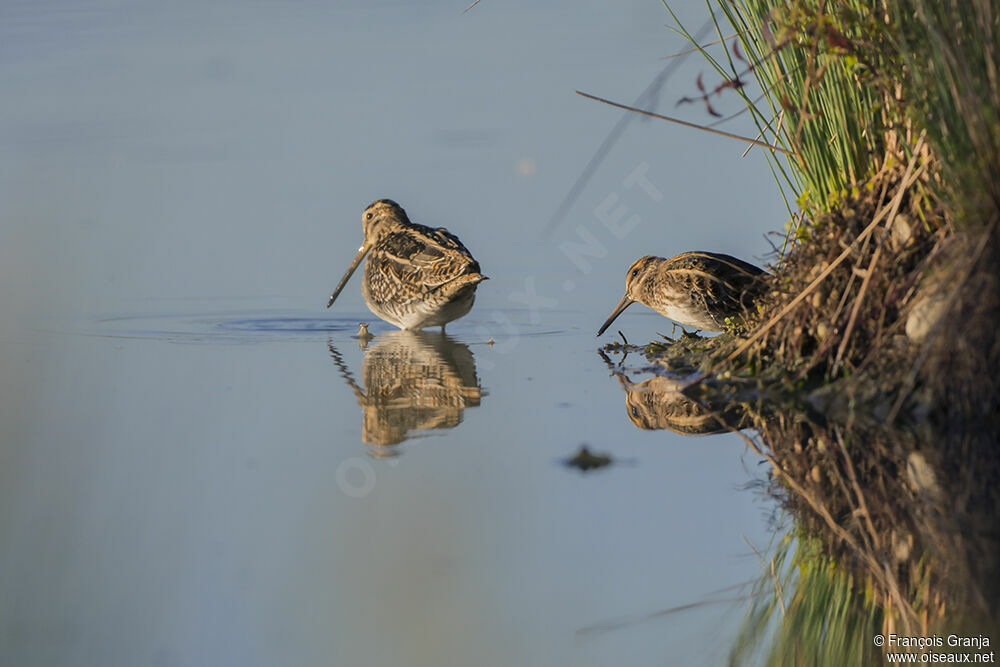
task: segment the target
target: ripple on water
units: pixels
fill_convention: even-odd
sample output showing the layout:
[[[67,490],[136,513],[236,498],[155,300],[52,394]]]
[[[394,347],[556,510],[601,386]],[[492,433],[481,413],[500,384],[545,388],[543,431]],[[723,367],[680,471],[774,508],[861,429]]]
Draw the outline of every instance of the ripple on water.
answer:
[[[103,337],[156,340],[178,343],[199,344],[242,344],[298,340],[313,340],[324,339],[332,333],[338,332],[357,331],[359,319],[355,318],[294,315],[277,316],[272,314],[223,313],[219,314],[140,314],[113,317],[97,320],[95,329],[86,333]]]
[[[145,339],[188,344],[246,344],[267,342],[325,340],[332,334],[339,336],[356,334],[361,321],[370,322],[369,330],[376,335],[397,329],[371,316],[361,317],[357,314],[337,317],[314,316],[300,313],[245,312],[204,313],[128,314],[96,320],[92,329],[79,333],[111,338]],[[549,336],[567,333],[565,329],[546,329],[534,324],[519,321],[516,311],[512,311],[504,326],[493,328],[492,322],[481,322],[474,318],[466,318],[448,325],[447,332],[467,343],[482,342],[494,338],[499,342],[509,338]]]

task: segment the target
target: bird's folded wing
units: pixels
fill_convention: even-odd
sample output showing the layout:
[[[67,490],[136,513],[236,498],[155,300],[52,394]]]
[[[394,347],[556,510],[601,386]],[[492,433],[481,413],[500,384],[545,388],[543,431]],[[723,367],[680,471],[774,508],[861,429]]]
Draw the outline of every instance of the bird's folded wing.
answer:
[[[478,272],[480,268],[468,251],[454,236],[442,230],[427,229],[429,233],[411,230],[403,230],[391,233],[381,240],[375,250],[378,257],[382,258],[381,266],[387,277],[401,284],[417,287],[424,292],[434,290],[466,274]]]

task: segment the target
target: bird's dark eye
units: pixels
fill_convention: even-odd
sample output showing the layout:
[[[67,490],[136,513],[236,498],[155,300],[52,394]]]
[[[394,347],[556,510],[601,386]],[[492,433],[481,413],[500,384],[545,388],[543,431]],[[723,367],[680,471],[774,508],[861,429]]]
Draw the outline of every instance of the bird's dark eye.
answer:
[[[366,215],[366,219],[368,220],[372,220],[373,218],[373,214],[372,212],[368,212]]]
[[[638,275],[639,271],[638,269],[634,269],[631,273],[631,276],[634,277]]]

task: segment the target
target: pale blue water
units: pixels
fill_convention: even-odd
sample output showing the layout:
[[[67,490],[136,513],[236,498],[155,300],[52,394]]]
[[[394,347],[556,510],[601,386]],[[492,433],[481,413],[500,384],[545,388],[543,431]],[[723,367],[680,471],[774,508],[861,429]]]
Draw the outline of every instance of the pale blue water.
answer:
[[[718,664],[743,613],[740,604],[718,604],[642,621],[645,614],[733,593],[716,592],[760,574],[759,563],[743,539],[765,546],[772,504],[744,486],[759,473],[738,436],[689,437],[634,428],[625,411],[625,395],[596,352],[594,332],[620,298],[626,266],[639,255],[709,248],[754,260],[770,249],[762,235],[785,218],[761,157],[738,158],[744,146],[644,121],[630,126],[552,235],[539,233],[620,114],[571,94],[575,87],[630,103],[683,44],[663,26],[670,20],[659,3],[536,5],[485,0],[463,17],[464,4],[322,3],[14,3],[0,7],[0,313],[0,663],[19,665],[603,665]],[[448,339],[403,337],[365,311],[356,277],[330,312],[325,300],[360,242],[360,212],[377,197],[393,197],[419,222],[447,226],[462,238],[489,275],[471,315],[448,326]],[[638,342],[670,329],[667,320],[633,306],[613,326]],[[585,443],[623,463],[585,475],[560,464]],[[669,81],[660,107],[689,92],[703,64],[690,60]],[[706,17],[703,4],[678,7],[696,28]],[[360,320],[377,336],[363,350],[354,335]],[[391,385],[409,372],[419,391]],[[585,629],[623,619],[624,626],[599,632]],[[400,444],[371,444],[379,432]]]

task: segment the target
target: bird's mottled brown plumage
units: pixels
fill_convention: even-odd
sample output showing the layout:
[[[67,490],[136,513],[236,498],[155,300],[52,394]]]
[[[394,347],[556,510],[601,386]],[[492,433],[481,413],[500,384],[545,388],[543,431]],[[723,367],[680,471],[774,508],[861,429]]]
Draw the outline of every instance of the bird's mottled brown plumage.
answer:
[[[329,301],[328,306],[332,304],[363,257],[368,253],[361,293],[370,310],[379,317],[403,329],[417,329],[425,327],[443,325],[468,313],[473,304],[477,285],[487,278],[480,273],[480,265],[457,237],[443,228],[433,228],[411,222],[402,208],[392,200],[380,199],[368,206],[361,217],[365,239],[354,260]]]
[[[767,273],[753,265],[725,254],[695,251],[684,253],[668,259],[651,256],[641,257],[630,266],[626,278],[626,292],[619,304],[598,332],[600,336],[631,303],[638,302],[681,324],[711,331],[723,330],[726,318],[740,318],[764,289]]]

